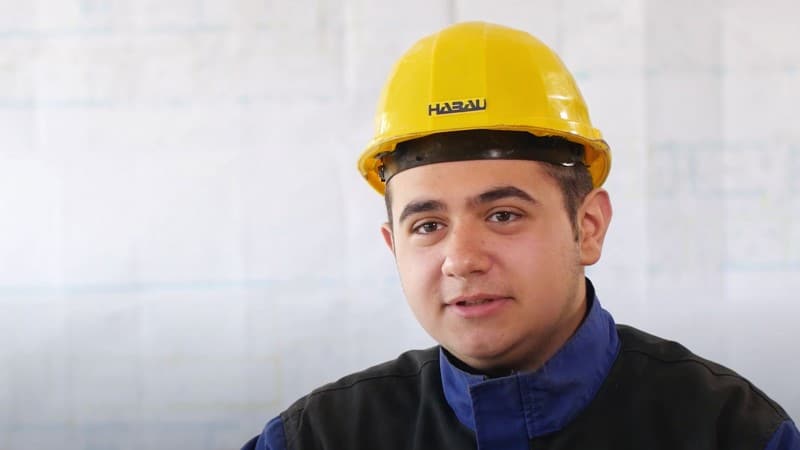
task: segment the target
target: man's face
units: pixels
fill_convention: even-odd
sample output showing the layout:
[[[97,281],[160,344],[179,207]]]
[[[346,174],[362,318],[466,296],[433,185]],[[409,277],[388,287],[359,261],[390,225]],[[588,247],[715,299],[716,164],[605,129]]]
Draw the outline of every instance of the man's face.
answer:
[[[411,308],[424,329],[445,348],[462,361],[480,370],[534,369],[550,358],[579,325],[585,312],[585,288],[582,266],[595,262],[600,255],[595,243],[585,243],[587,232],[581,229],[577,242],[557,183],[534,161],[481,160],[432,164],[398,173],[391,181],[393,227],[383,226],[384,237],[394,252],[403,288]],[[589,236],[600,227],[603,235],[607,222],[599,223],[587,215],[584,204],[579,211],[578,226],[588,228]],[[607,203],[605,191],[593,191],[586,200],[595,203],[598,196]]]

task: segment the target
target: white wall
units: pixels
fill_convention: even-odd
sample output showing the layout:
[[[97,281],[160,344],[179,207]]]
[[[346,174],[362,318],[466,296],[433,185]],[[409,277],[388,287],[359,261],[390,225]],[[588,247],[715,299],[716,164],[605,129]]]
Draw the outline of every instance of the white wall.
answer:
[[[740,371],[800,419],[798,300],[800,281],[800,135],[795,113],[800,90],[800,34],[795,24],[800,8],[795,1],[630,0],[540,1],[192,0],[115,0],[27,1],[0,0],[0,368],[0,449],[233,449],[258,432],[267,420],[311,388],[414,347],[431,345],[405,306],[392,261],[378,234],[384,204],[357,175],[354,161],[370,137],[373,110],[381,84],[394,60],[416,39],[457,20],[482,19],[528,29],[557,50],[574,73],[614,153],[609,189],[616,209],[603,260],[589,271],[602,302],[618,320],[682,342],[693,350]]]

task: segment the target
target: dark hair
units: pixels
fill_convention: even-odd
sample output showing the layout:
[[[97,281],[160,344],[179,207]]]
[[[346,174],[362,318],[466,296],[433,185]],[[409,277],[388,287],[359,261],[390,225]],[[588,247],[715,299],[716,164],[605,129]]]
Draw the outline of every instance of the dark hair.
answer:
[[[577,212],[587,194],[593,190],[593,184],[591,176],[586,166],[582,165],[578,165],[571,167],[567,167],[546,163],[541,164],[547,174],[553,178],[560,187],[565,208],[571,223],[575,240],[579,240],[579,231],[577,221]]]

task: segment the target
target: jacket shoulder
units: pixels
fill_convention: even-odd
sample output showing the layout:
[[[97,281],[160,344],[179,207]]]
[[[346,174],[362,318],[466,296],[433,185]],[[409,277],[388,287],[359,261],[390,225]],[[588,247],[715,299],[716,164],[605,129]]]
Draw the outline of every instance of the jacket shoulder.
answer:
[[[341,435],[348,430],[337,425],[342,417],[357,416],[366,423],[388,406],[407,410],[420,401],[422,391],[434,384],[440,384],[439,367],[439,351],[438,346],[423,350],[414,350],[403,353],[395,359],[346,376],[336,381],[320,387],[298,400],[280,415],[283,423],[289,445],[302,430],[315,429],[314,433],[330,435],[345,440],[353,437]]]
[[[673,411],[677,420],[693,417],[697,423],[714,424],[732,432],[748,436],[751,440],[765,443],[779,425],[788,419],[788,414],[775,402],[748,380],[727,367],[696,355],[679,343],[661,338],[629,326],[617,325],[621,343],[618,363],[625,367],[625,379],[636,386],[631,389],[636,399],[648,398],[664,411],[669,410]]]
[[[748,389],[755,391],[762,397],[777,407],[778,406],[746,379],[734,371],[722,365],[699,356],[695,354],[679,343],[656,336],[626,325],[617,325],[617,329],[621,342],[620,353],[633,357],[637,356],[650,364],[658,366],[659,370],[675,370],[682,371],[699,376],[714,378],[728,378],[732,383],[740,384]]]
[[[309,393],[310,397],[326,395],[334,392],[359,388],[361,384],[379,383],[383,381],[394,381],[406,379],[413,379],[419,376],[423,370],[432,363],[438,363],[439,356],[438,346],[423,350],[413,350],[405,352],[393,360],[385,362],[346,376],[332,383],[327,384]]]

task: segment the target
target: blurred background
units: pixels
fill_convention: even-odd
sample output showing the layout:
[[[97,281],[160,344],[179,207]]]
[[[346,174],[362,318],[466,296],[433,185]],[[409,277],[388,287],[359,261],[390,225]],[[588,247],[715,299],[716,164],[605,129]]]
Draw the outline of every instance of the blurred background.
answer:
[[[535,1],[409,0],[402,2],[354,0],[29,0],[0,0],[0,449],[111,450],[189,448],[204,450],[237,448],[261,429],[266,421],[314,387],[414,348],[433,345],[406,308],[392,259],[378,232],[385,215],[383,202],[358,175],[354,162],[372,134],[372,116],[381,85],[395,60],[417,39],[456,21],[480,19],[526,29],[556,50],[573,72],[590,107],[593,121],[613,148],[613,166],[607,183],[616,211],[601,262],[588,270],[603,304],[617,320],[681,342],[695,352],[738,370],[800,420],[800,331],[796,320],[800,307],[800,128],[796,123],[800,87],[799,4],[793,0],[740,1],[732,0],[539,0]]]

